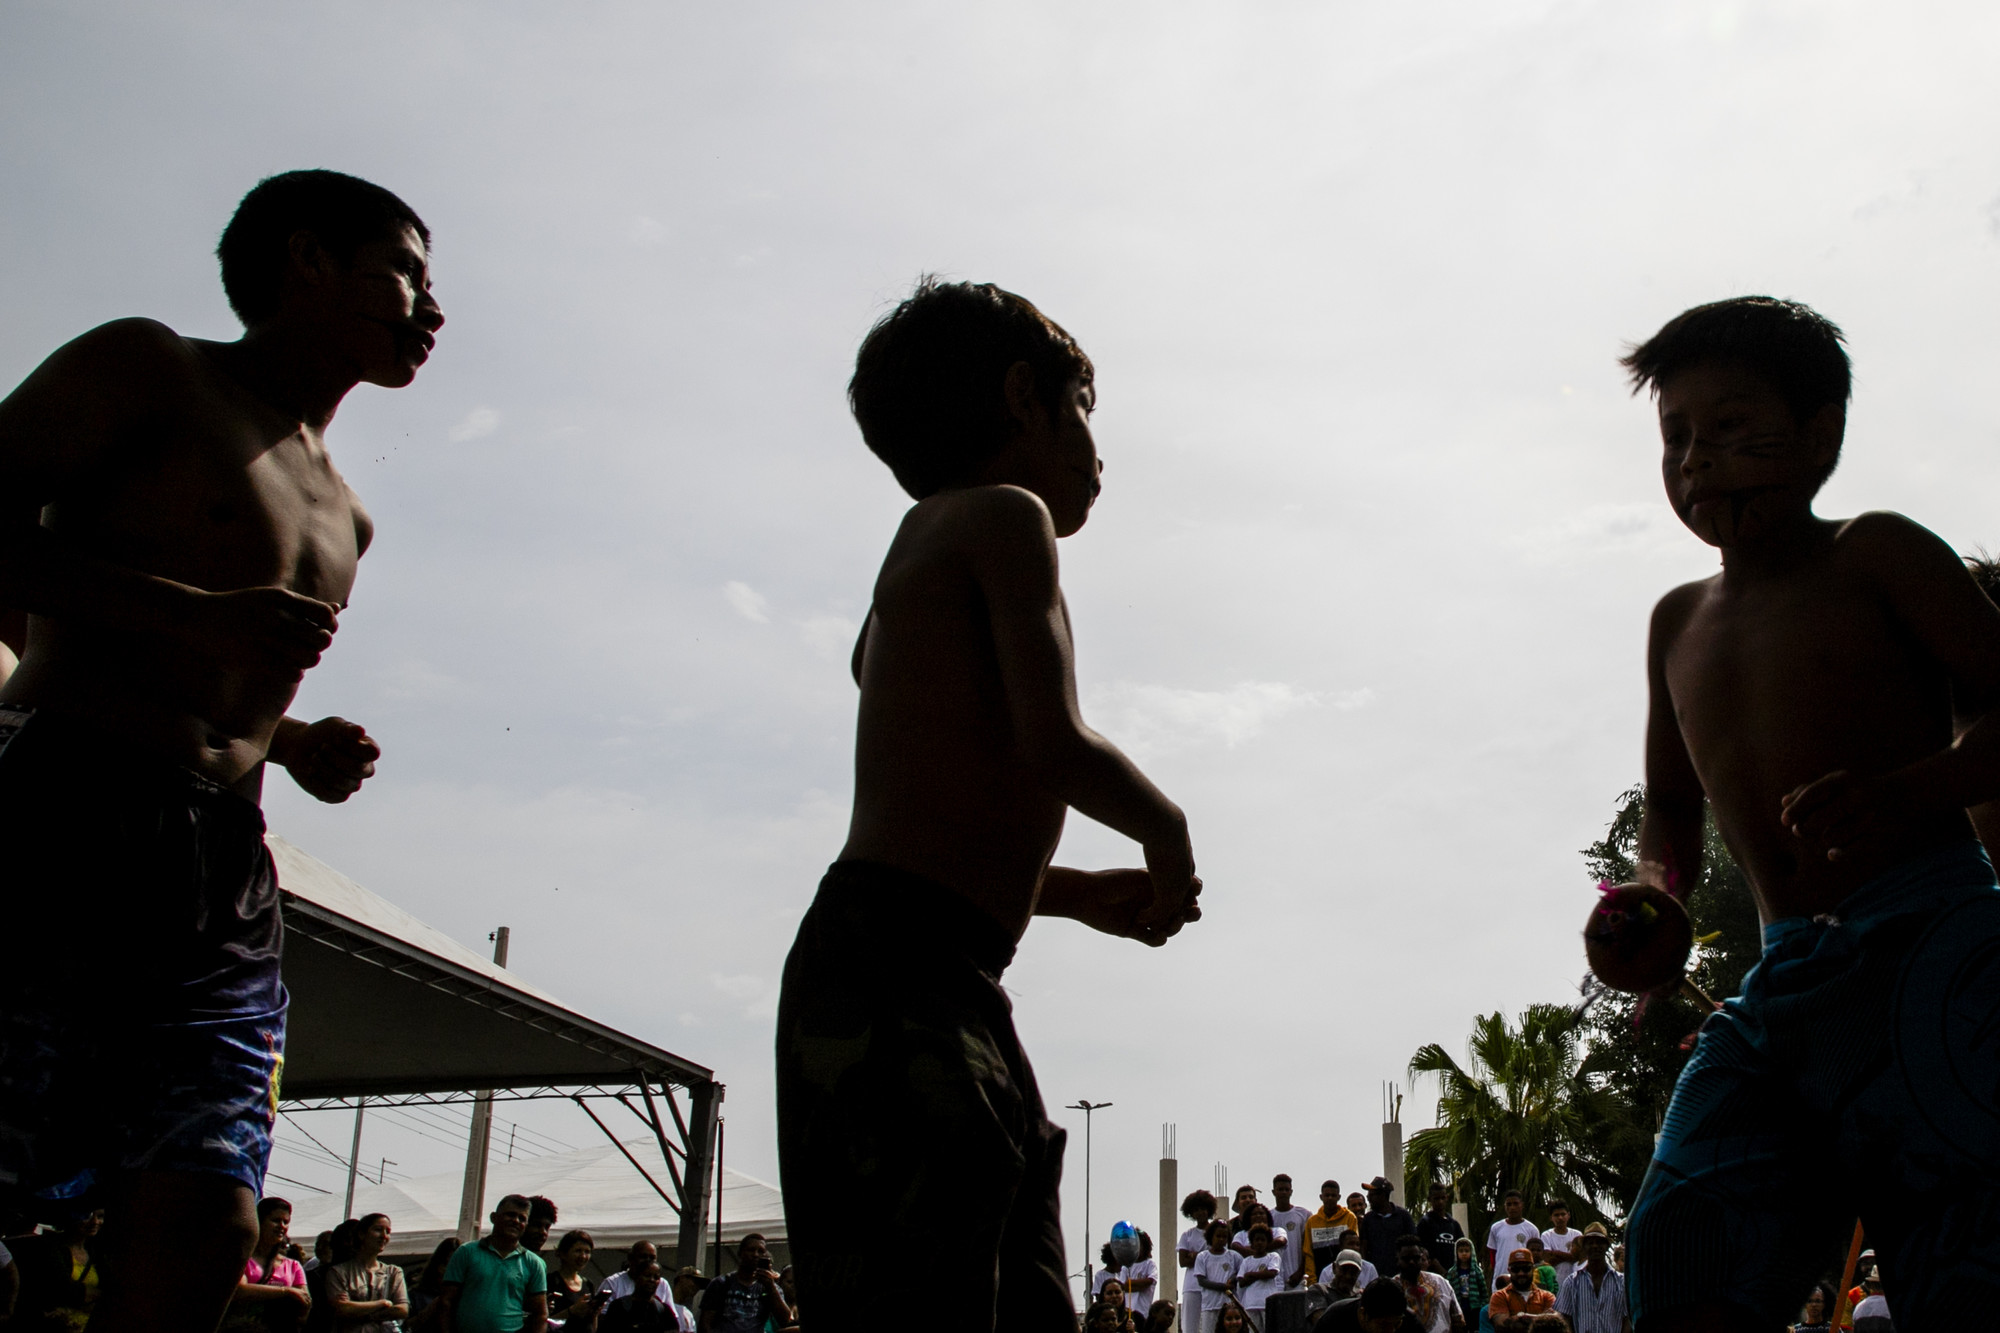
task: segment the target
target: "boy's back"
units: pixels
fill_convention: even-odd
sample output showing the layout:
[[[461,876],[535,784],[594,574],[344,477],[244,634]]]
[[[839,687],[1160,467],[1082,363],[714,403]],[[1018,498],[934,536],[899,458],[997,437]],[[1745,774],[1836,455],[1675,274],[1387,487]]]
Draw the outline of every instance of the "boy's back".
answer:
[[[916,499],[889,549],[853,665],[860,690],[854,815],[847,844],[823,881],[786,964],[776,1035],[780,1160],[799,1289],[817,1330],[927,1327],[928,1305],[880,1300],[879,1237],[930,1232],[949,1220],[960,1320],[967,1328],[1075,1331],[1058,1206],[1064,1133],[1050,1123],[998,980],[1033,915],[1068,915],[1108,932],[1159,944],[1199,913],[1184,816],[1078,714],[1067,613],[1058,583],[1055,541],[1082,528],[1099,488],[1100,466],[1088,425],[1094,394],[1090,362],[1062,331],[1020,298],[987,286],[926,284],[868,335],[849,394],[866,439]],[[1143,844],[1149,869],[1085,872],[1048,866],[1071,805]],[[869,1200],[871,1226],[853,1226],[854,1200]]]
[[[1830,523],[1811,514],[1811,501],[1838,460],[1850,379],[1839,330],[1802,305],[1742,297],[1685,312],[1625,360],[1637,384],[1657,393],[1667,496],[1684,524],[1722,553],[1722,573],[1670,592],[1653,614],[1641,877],[1674,894],[1699,876],[1705,800],[1757,895],[1765,953],[1735,996],[1708,1019],[1676,1086],[1630,1226],[1632,1309],[1640,1331],[1780,1326],[1792,1316],[1859,1209],[1912,1328],[1981,1323],[2000,1300],[2000,1241],[1990,1223],[2000,1199],[2000,1066],[1989,1035],[2000,1028],[2000,888],[1965,811],[2000,794],[2000,616],[1939,539],[1893,513]]]

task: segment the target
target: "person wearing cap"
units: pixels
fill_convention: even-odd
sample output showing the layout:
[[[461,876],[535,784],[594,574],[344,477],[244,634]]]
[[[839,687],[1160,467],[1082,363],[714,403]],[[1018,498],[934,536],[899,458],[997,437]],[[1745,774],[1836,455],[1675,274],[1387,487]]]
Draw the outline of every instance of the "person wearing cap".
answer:
[[[1321,1280],[1322,1271],[1330,1268],[1335,1256],[1341,1248],[1341,1233],[1349,1229],[1358,1232],[1359,1218],[1341,1203],[1339,1182],[1328,1180],[1323,1183],[1320,1193],[1321,1206],[1306,1221],[1303,1269],[1305,1281],[1325,1283]]]
[[[1367,1284],[1362,1281],[1363,1261],[1359,1253],[1351,1249],[1342,1249],[1337,1254],[1332,1264],[1323,1270],[1320,1284],[1333,1302],[1355,1298]]]
[[[1495,1291],[1488,1304],[1488,1318],[1498,1333],[1516,1333],[1527,1328],[1532,1317],[1551,1311],[1556,1301],[1553,1295],[1534,1284],[1535,1260],[1530,1250],[1521,1247],[1509,1255],[1507,1283]]]
[[[1562,1282],[1553,1309],[1567,1319],[1575,1333],[1629,1333],[1632,1327],[1626,1297],[1625,1278],[1609,1265],[1610,1239],[1602,1223],[1593,1222],[1583,1229],[1572,1252],[1579,1260]]]
[[[1393,1203],[1393,1184],[1384,1177],[1378,1175],[1367,1185],[1369,1210],[1361,1219],[1361,1254],[1381,1273],[1395,1270],[1397,1245],[1402,1237],[1416,1232],[1415,1221],[1407,1210]]]

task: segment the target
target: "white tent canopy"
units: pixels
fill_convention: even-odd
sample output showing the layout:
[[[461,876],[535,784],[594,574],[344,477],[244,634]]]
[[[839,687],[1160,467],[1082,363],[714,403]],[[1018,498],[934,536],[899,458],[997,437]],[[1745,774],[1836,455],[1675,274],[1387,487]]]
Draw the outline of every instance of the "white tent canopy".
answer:
[[[614,1132],[590,1104],[619,1103],[653,1131],[643,1143],[654,1165],[641,1168],[643,1154],[605,1143],[601,1151],[649,1201],[643,1212],[650,1230],[672,1240],[684,1263],[701,1264],[709,1220],[721,1088],[711,1070],[584,1016],[274,835],[270,837],[286,931],[284,974],[291,1000],[281,1093],[284,1109],[461,1103],[483,1100],[560,1099],[574,1102],[608,1137]],[[437,1198],[411,1195],[404,1210],[413,1225],[457,1233],[462,1215],[482,1223],[491,1201],[508,1192],[542,1193],[560,1199],[561,1188],[525,1188],[491,1178],[499,1165],[490,1163],[483,1192],[473,1172]],[[297,1198],[299,1230],[306,1230],[309,1202]],[[357,1202],[357,1209],[397,1215],[397,1208]],[[491,1160],[478,1149],[468,1149],[469,1165]],[[664,1214],[676,1219],[664,1230],[658,1219]],[[782,1215],[773,1206],[760,1215],[767,1219]]]
[[[605,1142],[573,1151],[491,1164],[488,1177],[488,1206],[507,1194],[543,1195],[557,1203],[561,1215],[551,1246],[564,1230],[587,1229],[598,1247],[620,1250],[643,1238],[665,1249],[674,1247],[679,1221],[611,1143]],[[355,1192],[354,1215],[386,1213],[394,1230],[392,1248],[398,1255],[422,1254],[455,1233],[462,1181],[452,1172],[378,1185],[360,1183]],[[721,1205],[725,1246],[754,1231],[776,1240],[784,1237],[783,1209],[778,1187],[724,1167]],[[342,1196],[331,1194],[294,1194],[293,1236],[309,1248],[312,1237],[341,1221]],[[637,1154],[658,1151],[649,1137],[627,1140],[627,1149]]]

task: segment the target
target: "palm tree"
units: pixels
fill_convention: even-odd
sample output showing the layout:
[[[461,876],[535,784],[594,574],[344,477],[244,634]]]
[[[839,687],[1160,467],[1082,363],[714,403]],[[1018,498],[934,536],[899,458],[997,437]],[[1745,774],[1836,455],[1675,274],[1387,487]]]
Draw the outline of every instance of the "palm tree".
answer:
[[[1437,1126],[1413,1133],[1406,1149],[1406,1198],[1420,1199],[1432,1181],[1445,1181],[1478,1212],[1496,1208],[1505,1189],[1520,1189],[1536,1217],[1553,1197],[1569,1201],[1580,1224],[1601,1218],[1617,1177],[1610,1163],[1627,1151],[1636,1128],[1623,1100],[1610,1090],[1594,1087],[1581,1070],[1586,1023],[1572,1007],[1539,1003],[1524,1010],[1517,1030],[1501,1012],[1476,1017],[1464,1067],[1435,1042],[1419,1049],[1408,1066],[1413,1080],[1435,1075],[1440,1084]]]

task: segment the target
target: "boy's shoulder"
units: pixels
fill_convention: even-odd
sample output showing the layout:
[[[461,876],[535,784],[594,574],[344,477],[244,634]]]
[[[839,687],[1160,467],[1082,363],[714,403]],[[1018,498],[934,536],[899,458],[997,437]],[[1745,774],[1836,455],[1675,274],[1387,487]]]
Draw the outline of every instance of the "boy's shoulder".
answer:
[[[1053,524],[1045,503],[1033,492],[1017,485],[999,484],[942,490],[919,501],[907,512],[904,527],[943,532],[974,530],[991,533],[1008,532],[1030,533],[1045,528],[1053,538]]]

